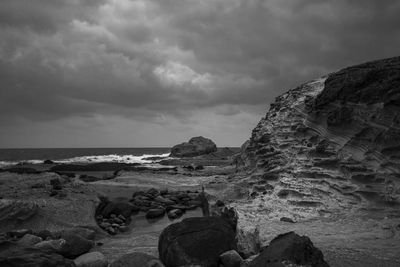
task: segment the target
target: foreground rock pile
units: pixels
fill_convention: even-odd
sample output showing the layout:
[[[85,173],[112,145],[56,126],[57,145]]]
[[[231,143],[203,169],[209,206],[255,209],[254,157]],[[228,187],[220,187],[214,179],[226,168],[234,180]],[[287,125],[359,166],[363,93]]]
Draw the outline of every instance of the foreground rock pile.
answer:
[[[91,253],[87,254],[95,245],[94,239],[96,232],[87,228],[75,227],[55,232],[51,232],[47,230],[35,231],[28,229],[20,229],[7,232],[1,235],[0,240],[0,266],[53,266],[86,266],[82,263],[92,262],[95,257],[98,267],[107,266],[107,262],[103,255],[99,253],[95,254]]]
[[[366,63],[345,69],[316,80],[302,85],[278,97],[265,116],[253,131],[250,140],[243,146],[241,155],[235,159],[240,177],[244,178],[252,188],[254,198],[262,197],[267,202],[272,199],[276,204],[272,212],[302,217],[305,213],[316,216],[328,214],[338,210],[367,207],[371,205],[393,207],[400,204],[400,81],[400,57]]]
[[[293,232],[280,235],[270,242],[271,243],[258,254],[246,255],[246,251],[240,250],[255,240],[239,238],[240,230],[237,225],[237,215],[233,209],[223,208],[219,216],[196,218],[187,218],[178,223],[173,224],[164,229],[160,236],[158,247],[160,260],[168,267],[179,266],[226,267],[239,267],[250,266],[254,267],[275,266],[302,266],[325,267],[329,266],[325,261],[321,251],[315,247],[308,237],[300,236]]]

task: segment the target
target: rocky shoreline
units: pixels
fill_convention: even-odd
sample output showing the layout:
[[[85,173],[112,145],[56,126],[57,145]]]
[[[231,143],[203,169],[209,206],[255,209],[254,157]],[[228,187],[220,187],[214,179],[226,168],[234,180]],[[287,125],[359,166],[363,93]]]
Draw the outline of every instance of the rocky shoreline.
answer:
[[[276,266],[400,266],[398,252],[400,248],[399,167],[398,143],[400,114],[398,89],[400,58],[392,58],[351,67],[299,86],[278,97],[266,115],[259,123],[239,153],[226,148],[219,148],[209,139],[198,136],[172,148],[172,158],[148,158],[155,164],[145,165],[114,162],[61,164],[48,160],[40,164],[20,164],[3,168],[0,174],[0,266],[113,266],[206,266],[215,267]]]

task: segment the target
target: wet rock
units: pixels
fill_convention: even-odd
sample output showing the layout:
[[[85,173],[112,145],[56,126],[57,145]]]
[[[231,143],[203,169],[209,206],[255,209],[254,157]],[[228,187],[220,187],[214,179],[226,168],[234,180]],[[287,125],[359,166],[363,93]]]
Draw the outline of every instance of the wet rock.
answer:
[[[42,238],[31,234],[25,234],[18,242],[18,243],[24,246],[32,246],[42,241]]]
[[[157,258],[153,256],[140,252],[134,252],[132,253],[126,254],[117,259],[113,262],[111,263],[110,267],[122,267],[131,266],[156,267],[160,267],[164,266],[160,263],[159,262],[157,266]]]
[[[165,209],[158,208],[160,209],[149,209],[146,214],[146,218],[149,219],[157,218],[160,217],[164,216],[165,212]]]
[[[220,259],[224,267],[240,267],[243,260],[241,256],[234,250],[229,250],[231,251],[224,252],[224,253],[220,255]]]
[[[189,142],[183,143],[175,146],[171,149],[171,153],[170,156],[175,157],[192,157],[210,153],[218,151],[217,150],[217,148],[215,144],[212,140],[199,136],[200,137],[194,137],[189,140]]]
[[[106,267],[108,266],[108,262],[105,257],[101,252],[99,252],[95,251],[97,252],[92,252],[84,254],[75,259],[74,262],[77,267]]]
[[[293,232],[289,232],[278,236],[270,242],[270,244],[250,263],[249,267],[263,267],[270,264],[281,264],[283,262],[288,262],[292,264],[316,267],[326,267],[330,266],[325,261],[322,252],[317,248],[313,244],[309,238],[305,236],[299,236]],[[275,265],[280,266],[282,265]]]
[[[198,218],[191,218],[185,219],[178,223],[173,224],[164,229],[159,238],[158,248],[161,261],[167,266],[200,265],[206,267],[214,267],[218,266],[219,256],[225,252],[236,248],[235,231],[231,224],[224,219],[219,217],[200,217]]]

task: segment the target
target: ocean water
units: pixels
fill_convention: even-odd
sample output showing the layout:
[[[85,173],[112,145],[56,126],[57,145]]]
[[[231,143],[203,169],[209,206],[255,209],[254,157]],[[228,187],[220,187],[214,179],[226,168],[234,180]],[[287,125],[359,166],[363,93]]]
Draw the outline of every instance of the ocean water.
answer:
[[[0,166],[14,165],[20,162],[35,163],[40,163],[47,159],[49,159],[58,163],[75,163],[80,162],[84,163],[95,162],[113,162],[136,163],[150,163],[151,161],[144,159],[150,157],[168,157],[171,148],[161,147],[159,148],[51,148],[29,149],[0,149]]]

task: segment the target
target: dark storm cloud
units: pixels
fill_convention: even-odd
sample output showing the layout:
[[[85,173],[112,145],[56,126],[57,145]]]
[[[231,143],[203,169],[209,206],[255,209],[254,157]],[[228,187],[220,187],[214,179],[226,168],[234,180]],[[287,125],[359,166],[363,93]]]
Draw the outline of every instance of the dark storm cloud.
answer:
[[[237,0],[201,1],[179,0],[103,0],[42,0],[38,1],[16,0],[8,0],[0,2],[0,121],[12,127],[13,119],[21,118],[31,121],[56,121],[71,118],[90,118],[97,115],[164,124],[176,119],[185,124],[199,124],[200,114],[216,113],[221,124],[225,123],[224,119],[241,121],[253,114],[255,123],[275,96],[294,86],[345,66],[369,60],[398,55],[400,44],[400,3],[396,1],[367,0],[363,1],[347,1],[299,0],[287,1]]]

